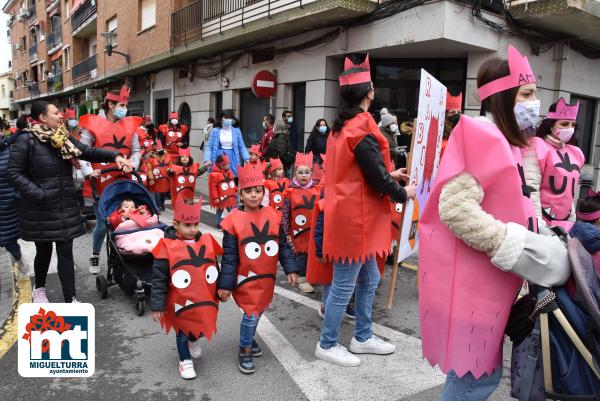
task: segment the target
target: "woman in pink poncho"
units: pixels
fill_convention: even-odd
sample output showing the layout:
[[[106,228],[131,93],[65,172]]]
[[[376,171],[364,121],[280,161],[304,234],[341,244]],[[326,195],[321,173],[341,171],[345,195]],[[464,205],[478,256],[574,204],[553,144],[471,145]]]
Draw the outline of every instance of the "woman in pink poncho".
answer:
[[[478,73],[477,82],[482,103],[480,118],[462,116],[449,139],[432,192],[420,222],[419,304],[423,353],[430,363],[438,365],[448,376],[440,401],[468,400],[486,400],[499,384],[502,367],[502,343],[510,310],[524,279],[547,287],[564,283],[570,272],[566,250],[558,238],[537,234],[537,222],[528,187],[525,182],[520,148],[527,146],[527,140],[519,130],[524,119],[534,119],[539,106],[536,96],[535,78],[527,59],[510,46],[508,60],[494,58],[485,62]]]

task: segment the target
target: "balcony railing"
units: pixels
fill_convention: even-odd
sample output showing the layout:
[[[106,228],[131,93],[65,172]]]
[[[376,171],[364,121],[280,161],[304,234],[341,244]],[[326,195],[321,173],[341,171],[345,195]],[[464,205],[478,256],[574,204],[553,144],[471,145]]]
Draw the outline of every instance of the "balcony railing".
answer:
[[[47,80],[48,92],[55,92],[59,91],[63,89],[63,76],[62,71],[61,73],[55,74],[51,77],[49,76]]]
[[[183,34],[190,30],[200,27],[202,20],[202,0],[198,0],[176,11],[172,15],[172,34],[175,35]]]
[[[71,18],[71,27],[72,31],[75,31],[83,25],[89,19],[96,13],[97,8],[95,0],[87,0],[82,4],[72,13]]]
[[[73,66],[72,71],[72,77],[73,81],[78,81],[86,79],[91,75],[92,71],[96,70],[97,66],[97,55],[94,55]]]
[[[47,38],[47,50],[49,51],[62,44],[62,29],[60,24],[58,24],[55,28],[54,26],[54,31],[49,34]]]
[[[34,19],[36,16],[36,10],[35,3],[34,3],[29,7],[28,12],[28,19]]]
[[[39,94],[39,87],[38,82],[32,81],[28,83],[27,84],[27,88],[30,95],[31,96],[38,96]]]
[[[29,48],[29,61],[32,62],[36,61],[38,59],[37,50],[38,45],[36,43]]]

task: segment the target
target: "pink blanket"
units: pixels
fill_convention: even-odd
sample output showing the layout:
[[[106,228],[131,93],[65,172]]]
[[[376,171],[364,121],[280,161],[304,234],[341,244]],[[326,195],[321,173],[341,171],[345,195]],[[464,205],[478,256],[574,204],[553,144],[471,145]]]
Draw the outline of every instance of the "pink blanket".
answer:
[[[160,239],[164,237],[164,233],[160,228],[148,229],[148,227],[158,226],[158,217],[154,215],[147,220],[147,227],[143,230],[121,235],[116,235],[115,237],[117,246],[122,254],[127,255],[140,255],[146,253],[150,253],[158,243]],[[126,220],[118,226],[114,233],[118,234],[120,232],[138,229],[141,227],[133,220]]]

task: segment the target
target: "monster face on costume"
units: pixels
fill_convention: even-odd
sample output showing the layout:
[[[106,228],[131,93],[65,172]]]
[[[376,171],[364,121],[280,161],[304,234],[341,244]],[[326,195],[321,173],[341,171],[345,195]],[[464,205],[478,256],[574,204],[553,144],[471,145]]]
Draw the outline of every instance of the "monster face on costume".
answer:
[[[310,225],[310,220],[316,199],[316,194],[309,197],[302,195],[302,203],[293,206],[292,211],[292,220],[291,225],[293,232],[292,238],[295,239],[309,232],[311,228]]]
[[[265,263],[268,259],[273,258],[277,259],[279,248],[277,240],[278,236],[274,234],[269,234],[269,222],[268,220],[260,230],[254,223],[250,223],[252,231],[254,235],[244,238],[239,242],[242,246],[240,254],[241,263],[238,273],[237,288],[253,281],[265,279],[275,281],[275,275],[268,269],[262,269],[269,263]]]
[[[236,194],[237,190],[234,179],[233,175],[230,174],[226,175],[224,174],[222,180],[218,182],[218,186],[219,198],[222,206],[224,204],[223,208],[228,207],[235,206],[236,200]],[[232,199],[233,197],[233,203],[231,199]]]

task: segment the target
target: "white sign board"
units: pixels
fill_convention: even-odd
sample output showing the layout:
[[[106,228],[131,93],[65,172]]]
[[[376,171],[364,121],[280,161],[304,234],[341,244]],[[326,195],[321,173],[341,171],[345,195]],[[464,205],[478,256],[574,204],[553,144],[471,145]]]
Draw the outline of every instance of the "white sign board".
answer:
[[[445,119],[445,110],[447,89],[429,73],[421,68],[421,75],[418,112],[412,143],[409,168],[410,178],[410,183],[417,185],[416,197],[406,203],[405,211],[402,226],[398,254],[398,262],[405,260],[414,252],[418,244],[418,224],[423,208],[429,196],[438,167]]]

